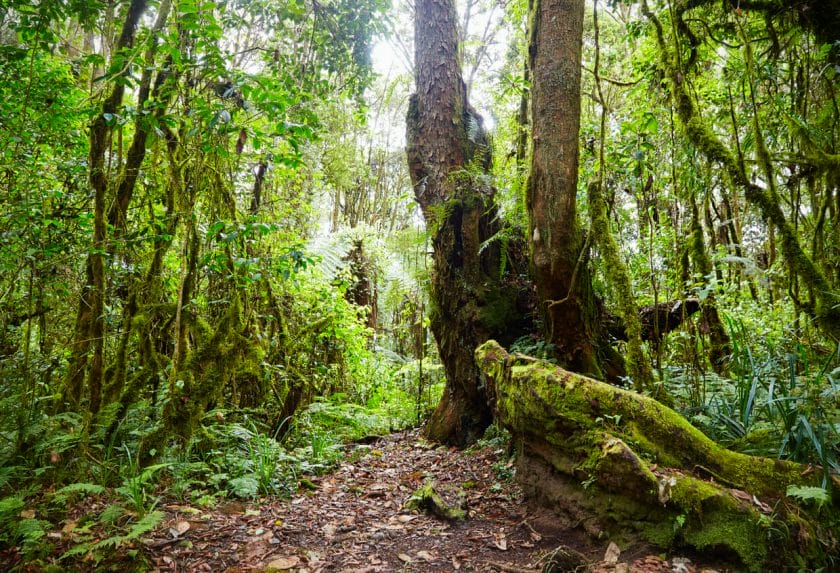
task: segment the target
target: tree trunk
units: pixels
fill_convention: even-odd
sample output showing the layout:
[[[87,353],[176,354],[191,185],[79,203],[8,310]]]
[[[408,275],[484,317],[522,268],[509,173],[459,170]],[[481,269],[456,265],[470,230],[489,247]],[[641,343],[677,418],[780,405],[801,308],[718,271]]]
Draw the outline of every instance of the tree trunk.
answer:
[[[561,362],[572,370],[600,377],[602,372],[601,360],[598,355],[597,341],[600,337],[595,327],[597,318],[596,307],[586,260],[586,249],[577,219],[578,144],[580,121],[580,74],[584,0],[532,0],[532,24],[529,48],[531,79],[533,146],[530,175],[527,186],[527,208],[529,213],[532,266],[547,339],[555,345]]]
[[[100,407],[104,369],[105,305],[105,268],[104,261],[107,237],[106,216],[106,197],[109,183],[107,178],[105,161],[109,134],[108,117],[116,114],[122,102],[125,90],[125,82],[117,81],[102,105],[101,113],[93,120],[90,130],[89,175],[90,185],[94,192],[94,218],[93,245],[86,262],[85,281],[77,313],[70,363],[62,395],[62,408],[78,409],[84,393],[84,381],[87,373],[88,412],[95,415]],[[137,25],[147,6],[147,0],[132,0],[127,13],[117,45],[117,54],[133,45]],[[88,373],[88,355],[93,343],[93,355]]]
[[[495,220],[494,189],[483,180],[490,163],[489,148],[480,116],[469,106],[457,56],[456,14],[451,0],[418,0],[415,4],[415,71],[416,93],[411,97],[407,119],[407,155],[415,196],[423,212],[429,232],[433,235],[434,261],[431,289],[432,304],[431,327],[437,342],[447,381],[445,392],[426,429],[429,439],[462,446],[478,439],[492,419],[473,354],[474,349],[495,332],[501,332],[515,312],[515,296],[501,291],[499,253],[495,244],[481,246],[499,230]]]
[[[493,340],[477,349],[476,358],[486,376],[499,421],[512,432],[520,453],[517,475],[527,495],[541,499],[558,512],[564,512],[598,538],[608,535],[625,543],[642,540],[667,549],[681,545],[736,555],[751,572],[784,567],[784,555],[816,557],[820,544],[833,537],[829,528],[837,509],[838,493],[821,508],[798,506],[791,497],[777,503],[791,485],[819,487],[823,473],[791,462],[749,456],[729,451],[714,443],[675,412],[652,399],[565,370],[548,363],[520,355],[510,355]],[[790,533],[779,540],[768,534],[776,528]]]
[[[724,374],[731,351],[730,340],[718,312],[715,295],[719,282],[714,272],[713,264],[706,250],[703,231],[699,217],[699,212],[696,202],[692,197],[691,202],[692,214],[690,244],[692,258],[696,272],[701,276],[703,280],[714,281],[710,286],[711,290],[702,305],[702,315],[701,332],[708,333],[710,342],[709,355],[710,364],[716,373]]]

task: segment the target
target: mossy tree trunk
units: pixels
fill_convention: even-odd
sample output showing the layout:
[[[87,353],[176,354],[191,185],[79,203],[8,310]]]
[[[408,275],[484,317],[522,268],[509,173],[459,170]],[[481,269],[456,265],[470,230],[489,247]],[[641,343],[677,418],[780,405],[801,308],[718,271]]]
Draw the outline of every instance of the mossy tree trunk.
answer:
[[[429,232],[433,234],[434,264],[431,282],[431,327],[437,343],[447,380],[444,395],[427,426],[426,433],[431,440],[464,446],[481,435],[492,419],[472,350],[495,332],[502,331],[511,312],[512,297],[501,294],[499,251],[495,244],[481,246],[498,231],[493,189],[484,178],[490,164],[489,148],[480,117],[469,105],[458,59],[458,39],[455,9],[451,0],[418,0],[415,4],[415,70],[416,92],[411,98],[407,120],[407,151],[409,168],[416,199],[421,207]]]
[[[690,254],[697,274],[704,280],[712,281],[712,288],[702,304],[702,330],[709,334],[710,348],[709,358],[712,368],[721,375],[725,370],[731,351],[730,340],[719,315],[714,292],[717,288],[718,283],[711,259],[707,253],[702,226],[699,219],[699,212],[695,201],[692,197],[691,202],[692,215],[690,240],[689,244]]]
[[[607,536],[620,544],[643,540],[665,548],[682,545],[710,551],[721,550],[736,555],[751,572],[783,567],[780,555],[806,555],[819,560],[820,544],[833,542],[832,521],[836,524],[838,495],[819,510],[811,511],[784,497],[789,485],[819,487],[823,473],[796,463],[737,454],[714,443],[675,412],[652,399],[568,371],[524,355],[510,355],[493,340],[477,349],[476,358],[486,376],[499,421],[512,432],[520,454],[517,475],[527,495],[537,498],[599,538]],[[789,531],[790,535],[773,537],[773,531]],[[785,543],[787,552],[778,550]]]
[[[105,258],[107,247],[106,206],[109,184],[106,161],[111,131],[108,119],[115,116],[122,104],[125,91],[125,82],[117,81],[102,103],[101,111],[92,122],[90,130],[89,179],[94,199],[94,215],[92,248],[85,265],[85,280],[78,307],[74,332],[70,363],[62,392],[62,404],[58,407],[79,410],[83,397],[87,396],[87,411],[94,415],[98,413],[101,404],[104,373],[105,324]],[[128,8],[114,54],[114,58],[127,58],[126,51],[133,47],[137,25],[148,4],[146,0],[132,0]],[[92,345],[93,353],[89,362],[89,356]]]
[[[593,5],[593,20],[595,47],[594,77],[598,102],[600,106],[600,133],[598,151],[598,179],[587,186],[587,193],[589,202],[590,230],[595,246],[600,250],[604,263],[603,269],[609,286],[615,291],[624,325],[627,342],[626,349],[626,367],[632,379],[634,387],[639,391],[644,389],[653,390],[653,374],[642,347],[642,324],[629,270],[622,257],[617,243],[610,230],[608,203],[605,194],[606,167],[605,162],[605,149],[607,133],[607,104],[604,97],[600,73],[600,32],[597,0]]]

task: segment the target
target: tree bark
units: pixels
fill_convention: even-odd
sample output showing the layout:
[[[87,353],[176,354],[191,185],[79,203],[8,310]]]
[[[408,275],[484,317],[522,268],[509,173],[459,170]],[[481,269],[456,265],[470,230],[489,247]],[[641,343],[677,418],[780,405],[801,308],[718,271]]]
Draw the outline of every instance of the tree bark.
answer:
[[[462,446],[476,440],[493,420],[472,351],[495,332],[502,333],[513,315],[516,297],[503,291],[500,281],[499,251],[496,244],[481,246],[498,231],[493,189],[483,178],[490,165],[489,147],[480,116],[469,106],[457,56],[458,39],[455,11],[451,0],[418,0],[415,4],[415,70],[416,92],[411,97],[407,119],[407,156],[414,191],[433,239],[434,263],[431,281],[431,327],[437,342],[447,381],[443,397],[426,428],[427,437],[435,441]]]
[[[596,307],[586,260],[586,247],[577,219],[578,142],[580,123],[580,73],[584,7],[584,0],[533,0],[531,10],[531,33],[529,46],[533,141],[530,176],[527,185],[527,209],[529,214],[532,269],[541,307],[544,328],[547,339],[554,344],[561,362],[571,370],[601,377],[602,370],[596,342],[600,337],[596,329]]]

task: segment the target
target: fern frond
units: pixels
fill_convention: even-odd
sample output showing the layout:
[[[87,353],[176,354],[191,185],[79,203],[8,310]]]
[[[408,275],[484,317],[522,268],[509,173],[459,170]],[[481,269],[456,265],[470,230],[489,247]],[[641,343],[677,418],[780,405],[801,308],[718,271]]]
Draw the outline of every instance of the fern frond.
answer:
[[[59,504],[65,504],[71,498],[78,494],[82,497],[89,495],[100,495],[106,491],[106,488],[101,485],[81,482],[70,484],[61,488],[54,492],[52,502]]]
[[[165,518],[165,513],[158,511],[153,511],[145,515],[136,523],[135,523],[124,537],[125,541],[130,541],[138,539],[143,535],[155,529]]]

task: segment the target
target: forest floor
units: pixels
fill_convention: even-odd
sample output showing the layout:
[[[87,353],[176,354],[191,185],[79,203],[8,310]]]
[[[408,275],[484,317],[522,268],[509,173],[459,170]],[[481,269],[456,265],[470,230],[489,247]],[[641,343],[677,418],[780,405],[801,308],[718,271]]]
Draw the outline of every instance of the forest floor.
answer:
[[[572,571],[569,566],[552,568],[546,564],[564,554],[585,558],[579,570],[594,573],[722,573],[734,569],[693,557],[657,555],[645,546],[619,552],[607,542],[595,542],[548,511],[529,507],[512,478],[513,466],[502,446],[462,451],[426,444],[415,430],[381,438],[369,445],[355,445],[333,473],[316,478],[290,500],[268,498],[254,502],[227,501],[212,509],[162,502],[158,509],[166,512],[166,521],[133,548],[144,552],[153,572],[241,572],[286,571],[300,573],[466,572],[524,573],[530,571]],[[404,508],[405,501],[421,486],[431,482],[447,503],[465,508],[467,517],[459,521],[449,521]],[[124,572],[134,568],[127,563]]]

